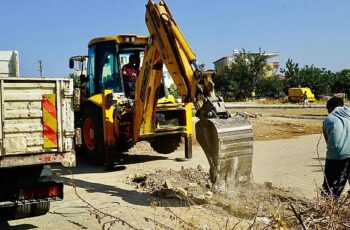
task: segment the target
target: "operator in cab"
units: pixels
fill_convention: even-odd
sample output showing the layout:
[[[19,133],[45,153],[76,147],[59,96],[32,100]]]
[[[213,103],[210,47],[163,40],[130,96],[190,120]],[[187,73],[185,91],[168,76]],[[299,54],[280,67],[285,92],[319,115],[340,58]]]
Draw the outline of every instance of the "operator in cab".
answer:
[[[123,80],[124,82],[125,96],[129,98],[129,97],[133,96],[134,93],[136,80],[139,73],[139,69],[137,63],[137,56],[133,54],[129,56],[129,62],[125,65],[122,68]]]

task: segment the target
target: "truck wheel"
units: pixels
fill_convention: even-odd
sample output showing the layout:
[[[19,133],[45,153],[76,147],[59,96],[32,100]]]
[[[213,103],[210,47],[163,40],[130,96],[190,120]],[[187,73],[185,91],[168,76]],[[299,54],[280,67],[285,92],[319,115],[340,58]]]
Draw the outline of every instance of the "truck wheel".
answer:
[[[31,206],[31,216],[37,216],[44,215],[48,212],[49,212],[50,207],[50,203],[48,202],[41,202],[43,203],[33,204]]]
[[[153,139],[154,140],[149,141],[151,146],[153,149],[155,151],[162,154],[169,154],[173,152],[180,146],[181,140],[181,135],[177,134],[175,135],[170,135],[158,136]]]
[[[31,212],[31,205],[29,204],[25,204],[27,205],[22,205],[15,207],[14,214],[14,218],[12,219],[20,219],[25,218],[30,216]]]
[[[84,108],[82,116],[82,138],[83,140],[82,145],[83,155],[85,154],[92,162],[97,163],[103,163],[105,159],[105,154],[104,141],[102,121],[102,112],[100,108],[94,105],[90,104]]]

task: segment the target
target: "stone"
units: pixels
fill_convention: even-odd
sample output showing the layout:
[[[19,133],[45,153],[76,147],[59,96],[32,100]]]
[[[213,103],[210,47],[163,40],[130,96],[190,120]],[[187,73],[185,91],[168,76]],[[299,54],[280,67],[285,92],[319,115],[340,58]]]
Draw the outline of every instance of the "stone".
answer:
[[[199,186],[195,183],[189,183],[187,187],[186,186],[187,191],[192,192],[196,191],[198,187]]]
[[[187,191],[185,189],[181,187],[177,187],[176,190],[176,191],[179,195],[183,197],[187,197]]]
[[[205,199],[210,200],[213,196],[213,192],[209,191],[207,191],[204,196],[205,196]]]
[[[165,188],[169,189],[173,189],[174,188],[170,180],[165,180],[164,185]]]
[[[203,204],[207,203],[207,201],[204,194],[199,194],[201,195],[196,195],[193,197],[195,202],[199,204]]]
[[[264,183],[267,188],[270,189],[272,188],[272,182],[266,182]]]

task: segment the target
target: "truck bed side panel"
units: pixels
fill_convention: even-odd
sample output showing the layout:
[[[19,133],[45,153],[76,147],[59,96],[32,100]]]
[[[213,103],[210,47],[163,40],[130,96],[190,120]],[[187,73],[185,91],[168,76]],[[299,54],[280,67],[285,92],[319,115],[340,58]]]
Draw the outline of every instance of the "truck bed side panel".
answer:
[[[0,168],[6,160],[4,158],[9,157],[12,159],[17,155],[22,159],[30,159],[29,155],[33,155],[44,154],[46,161],[41,163],[50,163],[50,159],[47,154],[56,155],[55,161],[62,161],[62,155],[58,159],[57,154],[64,154],[73,150],[74,124],[74,115],[71,102],[73,89],[72,82],[67,79],[58,80],[56,79],[32,79],[28,78],[19,80],[19,78],[0,78],[0,114],[1,120],[0,131],[1,155],[3,158],[0,163]],[[57,146],[49,148],[44,145],[44,129],[45,123],[43,117],[43,97],[46,95],[55,95],[55,108],[56,118],[49,121],[57,126],[54,135],[57,135]],[[29,157],[22,158],[27,155]]]

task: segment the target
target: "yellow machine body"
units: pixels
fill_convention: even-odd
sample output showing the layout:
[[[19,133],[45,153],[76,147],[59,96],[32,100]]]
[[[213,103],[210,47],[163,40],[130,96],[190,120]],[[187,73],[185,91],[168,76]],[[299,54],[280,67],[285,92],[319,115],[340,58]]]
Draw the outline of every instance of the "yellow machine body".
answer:
[[[212,79],[216,74],[212,71],[205,71],[196,64],[196,56],[178,27],[164,1],[157,3],[150,0],[146,6],[146,23],[150,36],[139,36],[131,34],[95,38],[89,42],[89,50],[87,76],[81,73],[81,79],[86,83],[81,88],[82,94],[80,114],[83,137],[83,145],[86,152],[109,161],[110,153],[115,150],[120,151],[126,150],[139,140],[147,140],[155,151],[166,154],[176,151],[183,137],[186,158],[192,158],[192,108],[193,104],[200,121],[196,123],[196,136],[209,161],[212,182],[219,187],[225,189],[235,188],[239,181],[246,181],[251,179],[251,167],[253,148],[253,139],[252,128],[248,120],[238,117],[231,117],[227,110],[221,97],[216,96]],[[135,66],[140,67],[134,90],[130,98],[124,96],[127,81],[122,76],[122,65],[128,56],[130,61],[131,55],[138,57]],[[182,99],[181,103],[176,102],[175,98],[165,92],[162,96],[162,82],[164,65],[177,87]],[[74,60],[85,60],[85,56],[75,56]]]

